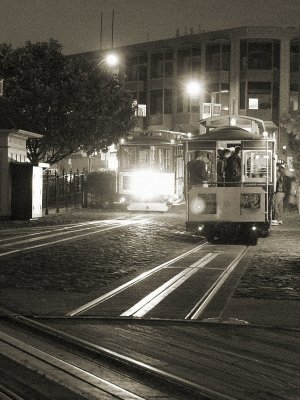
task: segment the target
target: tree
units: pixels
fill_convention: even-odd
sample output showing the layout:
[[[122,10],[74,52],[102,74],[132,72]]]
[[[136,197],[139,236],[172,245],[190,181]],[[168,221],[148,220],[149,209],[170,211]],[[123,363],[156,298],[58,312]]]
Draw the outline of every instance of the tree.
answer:
[[[300,112],[295,113],[290,114],[287,113],[283,114],[280,123],[280,125],[286,129],[289,134],[292,141],[299,141],[300,143]]]
[[[294,112],[290,114],[286,113],[282,115],[280,122],[280,126],[286,129],[286,130],[289,135],[289,147],[293,155],[294,161],[294,166],[298,174],[300,175],[300,112]]]
[[[67,57],[62,54],[62,46],[52,38],[49,42],[27,43],[23,48],[14,49],[8,44],[0,45],[0,77],[5,80],[5,95],[27,119],[33,131],[45,135],[41,140],[28,140],[28,157],[33,164],[41,160],[52,164],[69,155],[81,149],[89,154],[106,148],[128,132],[133,128],[133,113],[131,97],[117,79],[86,60],[84,56],[72,57]]]
[[[300,114],[299,112],[297,113],[289,114],[287,113],[283,114],[281,119],[280,122],[280,126],[286,129],[286,130],[289,135],[289,144],[292,151],[296,152],[299,156],[300,158]]]

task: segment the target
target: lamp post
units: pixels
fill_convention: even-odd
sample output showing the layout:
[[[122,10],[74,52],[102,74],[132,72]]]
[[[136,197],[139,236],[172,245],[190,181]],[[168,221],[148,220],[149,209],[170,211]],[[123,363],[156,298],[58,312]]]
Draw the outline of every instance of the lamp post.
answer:
[[[224,93],[228,93],[230,91],[228,90],[224,90],[208,92],[203,89],[202,90],[201,83],[196,80],[192,80],[194,81],[189,81],[186,85],[186,90],[190,97],[199,97],[200,93],[202,92],[210,96],[211,100],[211,117],[215,116],[214,115],[214,111],[215,97],[218,94]]]
[[[102,60],[97,64],[98,66],[104,63],[105,63],[109,66],[112,67],[116,66],[119,62],[119,59],[117,55],[113,53],[110,53]]]
[[[211,117],[213,117],[214,111],[215,97],[217,94],[228,93],[229,93],[229,90],[222,90],[218,91],[213,91],[210,93],[211,99]]]

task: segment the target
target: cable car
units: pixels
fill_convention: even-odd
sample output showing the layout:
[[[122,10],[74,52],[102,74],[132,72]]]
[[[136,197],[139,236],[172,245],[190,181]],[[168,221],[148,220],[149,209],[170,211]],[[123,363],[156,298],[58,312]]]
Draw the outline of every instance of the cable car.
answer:
[[[275,132],[267,132],[264,121],[249,117],[235,116],[220,117],[217,124],[212,123],[213,118],[210,118],[210,126],[205,120],[206,128],[206,133],[197,136],[185,142],[185,179],[187,214],[186,227],[187,231],[197,232],[211,240],[216,237],[228,240],[244,239],[249,244],[255,245],[259,236],[267,235],[269,231],[272,217],[272,202],[275,184],[276,156],[276,147]],[[226,172],[220,177],[218,170],[219,155],[220,149],[230,149],[232,153],[238,146],[240,150],[240,176],[234,181],[226,178]],[[189,163],[199,151],[204,154],[202,158],[204,174],[198,183],[194,181],[188,169]],[[240,125],[237,125],[236,121],[240,121]]]
[[[119,144],[118,155],[119,165],[117,183],[117,191],[119,202],[126,205],[127,210],[134,211],[168,211],[171,205],[176,203],[182,201],[184,192],[184,172],[183,149],[182,138],[188,136],[184,133],[164,130],[146,130],[144,131],[135,131],[124,141]]]

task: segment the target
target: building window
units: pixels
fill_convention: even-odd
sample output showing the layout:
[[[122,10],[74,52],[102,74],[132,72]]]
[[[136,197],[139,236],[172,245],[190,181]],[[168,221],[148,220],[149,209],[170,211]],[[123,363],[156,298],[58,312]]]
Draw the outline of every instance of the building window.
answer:
[[[300,71],[300,45],[294,44],[291,45],[290,56],[290,71],[292,72],[296,72]]]
[[[199,74],[200,73],[201,65],[201,46],[197,47],[193,47],[191,51],[192,55],[191,64],[191,69],[193,73]]]
[[[126,76],[128,81],[146,81],[147,77],[147,56],[145,53],[144,55],[136,56],[129,56],[126,60]]]
[[[206,50],[206,64],[205,68],[207,72],[219,71],[220,69],[221,55],[221,48],[220,44],[216,44],[218,45],[207,45]]]
[[[278,118],[279,102],[279,83],[278,81],[274,81],[273,84],[272,105],[272,109],[273,113],[276,112],[276,116],[275,113],[272,118],[274,123],[275,122],[276,122]]]
[[[128,57],[126,60],[126,72],[127,80],[130,81],[136,81],[138,78],[138,57]]]
[[[173,73],[173,61],[169,60],[168,60],[166,61],[165,62],[165,77],[172,77]]]
[[[173,59],[173,52],[171,51],[165,51],[164,56],[165,61],[170,60],[172,61]]]
[[[240,47],[240,66],[241,70],[248,70],[246,69],[255,70],[269,70],[273,68],[279,69],[280,63],[280,45],[279,41],[267,42],[257,42],[242,40]]]
[[[246,70],[247,68],[247,41],[241,41],[240,48],[240,66],[241,70]]]
[[[139,64],[147,64],[147,54],[142,54],[140,55],[139,56]]]
[[[151,115],[159,113],[161,114],[163,110],[162,109],[162,104],[163,94],[162,90],[151,90],[150,93],[150,113]]]
[[[248,82],[248,109],[253,109],[254,109],[254,102],[258,104],[256,109],[264,110],[271,109],[271,82]],[[251,108],[250,107],[251,104]]]
[[[190,73],[194,73],[198,74],[200,73],[201,63],[201,46],[197,47],[194,47],[186,49],[182,49],[178,51],[177,62],[177,74],[180,75]]]
[[[178,95],[177,98],[177,113],[182,113],[183,111],[183,97],[182,95]]]
[[[140,91],[142,92],[138,92],[138,103],[141,104],[146,104],[146,92],[144,91]]]
[[[162,78],[163,76],[163,54],[161,53],[159,54],[152,54],[151,57],[151,78]]]
[[[273,45],[273,68],[279,70],[280,66],[280,45],[279,41],[275,41]]]
[[[178,51],[177,62],[177,74],[180,75],[187,73],[191,71],[191,48],[187,48],[189,49],[181,49]]]
[[[249,42],[248,45],[248,69],[255,70],[268,70],[272,68],[272,43],[262,42]]]
[[[221,67],[222,71],[229,71],[230,69],[230,45],[228,45],[222,44],[222,65]]]
[[[290,86],[290,111],[295,111],[299,110],[299,106],[300,90],[300,83],[299,85],[296,83],[291,83]]]
[[[145,65],[139,65],[139,75],[138,77],[139,81],[146,81],[147,79],[147,66]]]
[[[164,92],[164,113],[167,114],[171,114],[172,112],[172,90],[168,89],[167,88]]]
[[[246,108],[245,98],[246,96],[246,82],[240,82],[240,109],[243,110]]]

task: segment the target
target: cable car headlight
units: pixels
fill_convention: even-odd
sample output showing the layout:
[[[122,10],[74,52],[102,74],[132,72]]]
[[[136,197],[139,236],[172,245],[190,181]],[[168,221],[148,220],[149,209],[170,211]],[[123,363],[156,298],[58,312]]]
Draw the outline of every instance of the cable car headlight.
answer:
[[[251,229],[252,231],[256,231],[257,229],[257,227],[256,226],[252,226]]]
[[[146,199],[151,199],[160,195],[170,197],[168,196],[173,196],[175,190],[174,185],[174,174],[168,173],[164,173],[156,172],[149,170],[143,171],[136,171],[132,177],[132,193],[141,198]]]
[[[200,197],[196,197],[198,198],[194,198],[190,203],[190,211],[194,214],[199,214],[204,213],[205,207],[206,209],[206,204],[204,199]]]

